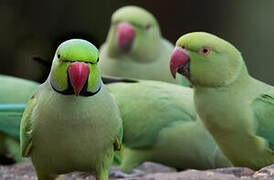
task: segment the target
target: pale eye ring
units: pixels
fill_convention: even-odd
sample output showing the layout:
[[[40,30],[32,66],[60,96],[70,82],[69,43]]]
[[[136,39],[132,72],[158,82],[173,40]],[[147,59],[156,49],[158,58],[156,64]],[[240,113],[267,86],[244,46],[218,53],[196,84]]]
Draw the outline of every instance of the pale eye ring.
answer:
[[[203,56],[207,56],[211,51],[212,50],[208,47],[202,47],[201,49],[200,47],[199,53],[203,55]]]

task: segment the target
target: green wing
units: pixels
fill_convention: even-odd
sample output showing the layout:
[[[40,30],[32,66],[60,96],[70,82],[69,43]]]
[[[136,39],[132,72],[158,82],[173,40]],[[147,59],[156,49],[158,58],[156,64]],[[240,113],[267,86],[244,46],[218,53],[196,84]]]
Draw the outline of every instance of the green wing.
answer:
[[[20,142],[21,154],[23,157],[27,157],[29,154],[30,150],[32,146],[32,134],[31,119],[32,113],[36,103],[36,99],[35,96],[32,96],[32,97],[28,102],[25,110],[21,121],[20,132]]]
[[[274,104],[274,95],[264,94],[255,99],[252,104],[253,111],[258,124],[257,135],[262,137],[267,140],[271,149],[274,150]]]
[[[107,86],[113,94],[118,105],[122,116],[124,129],[123,144],[130,148],[136,148],[152,146],[157,142],[159,134],[164,128],[167,128],[176,121],[195,121],[195,116],[190,109],[193,109],[188,106],[189,102],[182,102],[180,98],[184,98],[187,101],[192,102],[192,93],[191,89],[185,91],[185,95],[181,93],[183,87],[161,82],[145,81],[139,81],[141,82],[121,83],[114,83]],[[176,93],[178,96],[169,95]]]
[[[24,110],[26,106],[25,104],[0,104],[0,131],[12,136],[19,140],[20,136],[20,121],[22,117]]]

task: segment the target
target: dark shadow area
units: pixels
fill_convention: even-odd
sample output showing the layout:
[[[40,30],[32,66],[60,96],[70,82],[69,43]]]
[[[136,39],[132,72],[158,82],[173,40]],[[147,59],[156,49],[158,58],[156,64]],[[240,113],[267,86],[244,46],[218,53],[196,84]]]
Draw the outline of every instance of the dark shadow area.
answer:
[[[113,12],[120,7],[131,4],[141,6],[153,13],[158,20],[164,37],[174,43],[179,36],[188,32],[197,31],[205,31],[213,33],[233,43],[242,53],[246,61],[250,73],[257,78],[268,83],[274,84],[272,68],[274,65],[273,61],[274,57],[273,46],[274,38],[273,34],[274,30],[274,1],[261,0],[259,4],[256,0],[228,1],[220,1],[216,0],[208,1],[157,1],[117,0],[113,1],[109,0],[83,0],[79,1],[67,0],[54,1],[56,0],[41,1],[27,0],[23,1],[15,0],[2,0],[0,3],[0,19],[1,23],[0,34],[0,46],[1,56],[0,73],[12,75],[34,80],[40,82],[44,81],[48,74],[49,68],[37,62],[33,61],[33,57],[39,57],[51,62],[53,56],[56,48],[62,41],[73,38],[82,38],[90,41],[98,47],[104,42],[107,34],[110,22],[110,18]]]

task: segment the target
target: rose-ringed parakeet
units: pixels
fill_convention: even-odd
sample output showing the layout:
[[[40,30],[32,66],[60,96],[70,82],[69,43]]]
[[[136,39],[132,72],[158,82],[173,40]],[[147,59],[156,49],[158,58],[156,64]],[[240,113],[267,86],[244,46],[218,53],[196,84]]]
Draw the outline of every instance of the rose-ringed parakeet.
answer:
[[[25,107],[24,102],[25,104],[39,84],[32,81],[14,77],[5,75],[0,75],[0,154],[10,157],[16,161],[21,161],[23,160],[20,153],[20,144],[19,139],[20,135],[20,121]]]
[[[170,55],[174,47],[173,45],[161,36],[160,28],[156,19],[151,13],[142,8],[135,6],[125,6],[115,11],[112,16],[110,29],[106,41],[100,49],[100,56],[101,60],[99,64],[103,75],[111,76],[126,77],[141,79],[158,80],[173,83],[178,83],[188,86],[188,81],[184,78],[175,81],[170,74],[168,67]]]
[[[123,147],[121,152],[122,160],[122,170],[128,173],[137,166],[146,161],[153,161],[177,168],[181,170],[190,168],[201,169],[208,169],[222,167],[227,167],[231,165],[230,163],[222,153],[212,137],[203,126],[195,111],[193,101],[193,92],[191,88],[158,81],[149,81],[147,80],[135,81],[126,80],[126,82],[119,82],[108,84],[108,86],[119,106],[123,123],[124,132],[123,141]]]
[[[40,85],[32,97],[28,102],[21,123],[20,131],[21,149],[22,156],[31,158],[39,180],[49,180],[54,179],[57,174],[67,173],[73,171],[96,172],[96,180],[108,179],[108,169],[112,162],[114,151],[120,148],[122,132],[122,123],[118,107],[110,93],[102,82],[99,74],[98,61],[98,49],[87,41],[78,39],[73,39],[64,42],[59,46],[54,57],[50,74],[46,82]]]
[[[214,35],[203,32],[196,32],[187,34],[178,39],[175,49],[171,57],[170,64],[170,68],[173,75],[178,72],[186,76],[190,81],[194,88],[194,99],[196,110],[207,128],[213,136],[224,153],[231,161],[236,166],[244,166],[254,169],[258,169],[274,163],[274,87],[252,78],[249,74],[241,53],[230,43]]]

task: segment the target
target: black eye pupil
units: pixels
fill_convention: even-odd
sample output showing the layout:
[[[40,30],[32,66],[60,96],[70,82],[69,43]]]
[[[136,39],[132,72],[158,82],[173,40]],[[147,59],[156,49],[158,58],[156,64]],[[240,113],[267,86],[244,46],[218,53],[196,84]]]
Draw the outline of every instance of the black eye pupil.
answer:
[[[202,50],[204,54],[208,53],[208,49],[205,48]]]
[[[97,62],[99,62],[99,58],[98,57]]]
[[[58,57],[59,60],[60,58],[60,54],[59,53],[57,57]]]

